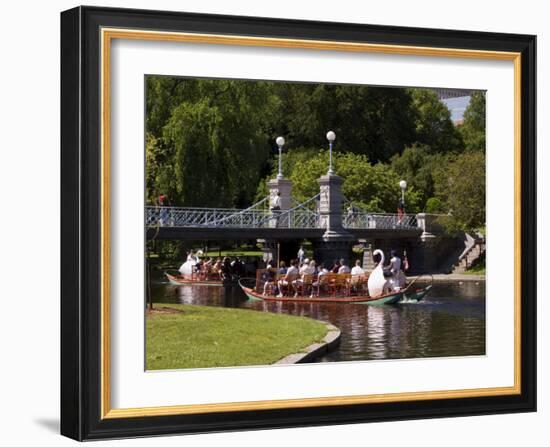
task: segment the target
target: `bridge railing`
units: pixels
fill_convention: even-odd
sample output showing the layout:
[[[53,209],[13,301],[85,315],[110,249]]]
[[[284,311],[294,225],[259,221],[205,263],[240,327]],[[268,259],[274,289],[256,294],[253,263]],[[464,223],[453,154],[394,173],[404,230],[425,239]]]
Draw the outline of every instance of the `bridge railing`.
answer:
[[[355,212],[343,216],[343,227],[350,229],[418,229],[418,224],[416,215],[410,214],[404,214],[404,215],[380,213]]]
[[[294,228],[307,229],[320,228],[320,215],[310,210],[298,207],[294,209],[283,211],[274,211],[258,208],[244,210],[224,208],[188,208],[147,206],[145,216],[146,226],[151,227],[157,226],[172,227],[243,228]],[[408,214],[403,215],[378,213],[355,212],[343,216],[343,227],[350,229],[419,229],[416,215]]]
[[[147,206],[145,216],[146,226],[181,227],[228,228],[318,228],[318,215],[306,210],[273,211],[262,209],[241,210],[237,209],[225,209],[162,207]]]

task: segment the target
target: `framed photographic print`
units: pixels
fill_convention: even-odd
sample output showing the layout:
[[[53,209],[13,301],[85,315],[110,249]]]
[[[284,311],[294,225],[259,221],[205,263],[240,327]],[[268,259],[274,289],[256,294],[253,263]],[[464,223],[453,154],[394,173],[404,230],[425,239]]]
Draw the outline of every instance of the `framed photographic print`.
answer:
[[[88,7],[80,7],[61,13],[62,328],[61,433],[78,440],[533,411],[536,407],[536,349],[535,36]]]

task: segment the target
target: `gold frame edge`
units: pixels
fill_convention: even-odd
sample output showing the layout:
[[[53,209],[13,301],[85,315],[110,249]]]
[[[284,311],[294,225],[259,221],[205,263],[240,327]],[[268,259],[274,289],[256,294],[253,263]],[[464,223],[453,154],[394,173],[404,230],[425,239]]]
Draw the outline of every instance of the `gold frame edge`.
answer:
[[[101,390],[101,419],[106,419],[244,411],[360,404],[513,395],[521,394],[521,266],[519,262],[521,258],[521,53],[445,48],[291,39],[135,30],[134,29],[102,28],[101,33],[101,253],[101,368],[100,376]],[[431,391],[349,396],[333,396],[313,398],[234,402],[111,409],[110,318],[110,67],[110,54],[111,40],[120,39],[167,41],[224,45],[255,46],[333,51],[362,52],[418,56],[466,58],[514,61],[514,239],[515,267],[514,308],[514,385],[510,387],[480,388],[457,390]]]

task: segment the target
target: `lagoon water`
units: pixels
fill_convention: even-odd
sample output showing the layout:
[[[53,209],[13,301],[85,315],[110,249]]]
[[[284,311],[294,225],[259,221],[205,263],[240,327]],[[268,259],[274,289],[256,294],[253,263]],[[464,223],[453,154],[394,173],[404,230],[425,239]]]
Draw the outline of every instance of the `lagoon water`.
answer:
[[[309,317],[330,322],[340,328],[342,335],[340,347],[318,360],[323,362],[383,359],[485,355],[485,282],[474,282],[435,284],[425,300],[419,303],[403,304],[392,306],[374,306],[355,304],[286,303],[250,301],[238,286],[220,287],[172,286],[160,280],[153,280],[151,289],[154,303],[179,303],[226,307],[242,308]]]

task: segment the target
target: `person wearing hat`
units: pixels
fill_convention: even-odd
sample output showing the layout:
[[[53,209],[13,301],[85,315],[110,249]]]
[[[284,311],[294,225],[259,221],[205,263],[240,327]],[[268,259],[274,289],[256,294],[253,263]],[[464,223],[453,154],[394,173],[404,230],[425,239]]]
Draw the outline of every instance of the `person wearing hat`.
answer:
[[[303,274],[308,268],[309,270],[310,261],[309,257],[308,259],[307,257],[300,266],[299,268],[300,274]]]

